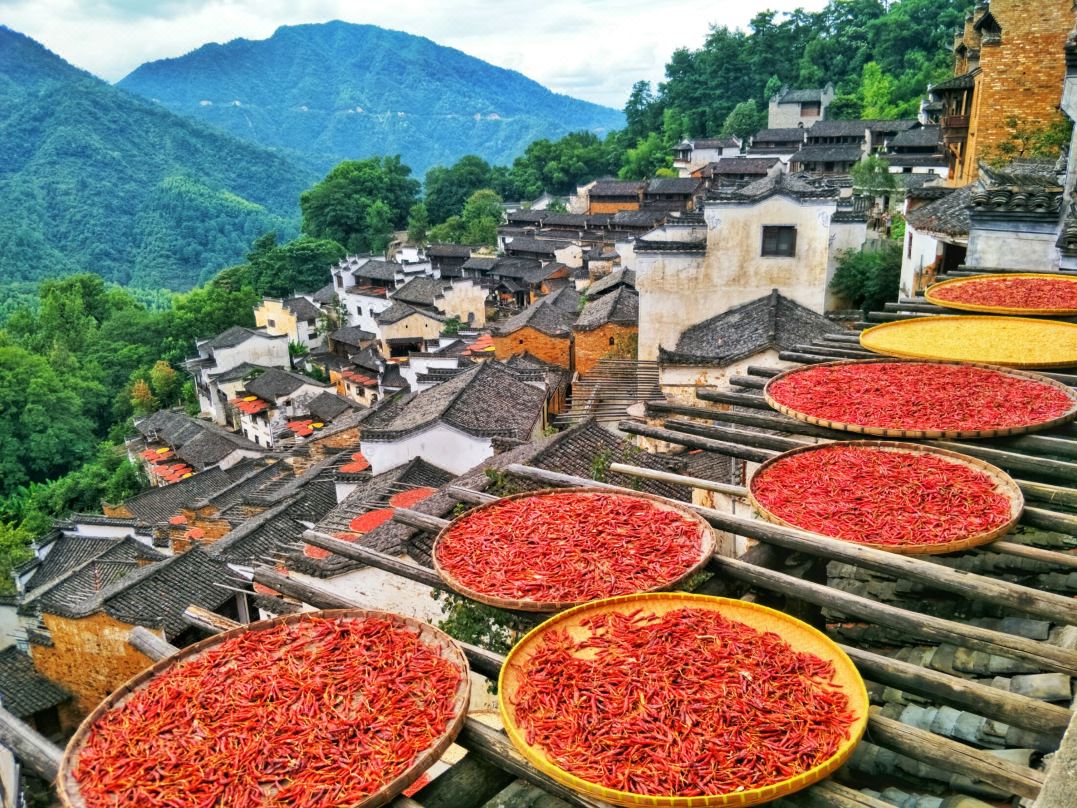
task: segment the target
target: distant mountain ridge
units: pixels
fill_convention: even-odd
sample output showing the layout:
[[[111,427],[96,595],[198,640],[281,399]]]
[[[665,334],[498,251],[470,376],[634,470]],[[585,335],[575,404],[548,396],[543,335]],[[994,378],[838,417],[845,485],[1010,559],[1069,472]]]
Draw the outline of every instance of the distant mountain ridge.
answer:
[[[498,67],[425,38],[381,27],[338,22],[279,27],[268,40],[237,39],[224,44],[207,44],[183,56],[146,63],[118,82],[118,86],[255,143],[301,155],[308,164],[323,172],[340,160],[398,153],[420,176],[434,164],[449,165],[464,154],[475,153],[494,163],[509,163],[533,141],[583,129],[602,133],[623,126],[623,115],[618,111],[555,93],[517,72]]]
[[[33,281],[77,271],[92,271],[116,282],[149,288],[186,289],[212,276],[222,267],[241,260],[253,239],[276,228],[286,235],[297,230],[298,196],[317,176],[281,156],[172,113],[79,70],[28,37],[0,25],[0,281]]]

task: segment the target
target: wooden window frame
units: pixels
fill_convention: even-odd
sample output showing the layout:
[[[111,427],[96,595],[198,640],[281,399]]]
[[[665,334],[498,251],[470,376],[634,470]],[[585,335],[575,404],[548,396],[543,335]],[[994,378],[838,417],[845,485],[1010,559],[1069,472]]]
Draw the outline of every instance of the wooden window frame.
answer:
[[[764,225],[762,231],[760,257],[772,257],[787,258],[796,256],[797,236],[797,228],[793,225]],[[791,231],[791,240],[783,237]]]

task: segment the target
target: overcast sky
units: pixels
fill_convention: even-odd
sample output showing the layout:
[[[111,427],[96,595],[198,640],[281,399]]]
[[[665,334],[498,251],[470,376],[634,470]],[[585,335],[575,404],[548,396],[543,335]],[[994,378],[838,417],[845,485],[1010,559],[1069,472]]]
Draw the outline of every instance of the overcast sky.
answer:
[[[337,19],[374,24],[422,35],[498,65],[519,71],[555,90],[620,109],[634,81],[643,78],[658,82],[671,52],[679,47],[697,48],[703,41],[710,22],[742,28],[761,9],[822,8],[826,0],[528,0],[304,0],[0,0],[0,23],[31,36],[73,64],[114,82],[145,61],[181,55],[207,42],[224,42],[237,38],[264,39],[281,25]]]

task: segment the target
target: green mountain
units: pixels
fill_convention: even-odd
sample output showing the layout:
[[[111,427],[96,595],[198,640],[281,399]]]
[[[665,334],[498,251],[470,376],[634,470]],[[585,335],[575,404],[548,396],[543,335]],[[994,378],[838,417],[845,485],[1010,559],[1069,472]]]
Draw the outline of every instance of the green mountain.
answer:
[[[503,69],[421,37],[372,26],[336,22],[281,27],[267,40],[236,39],[225,44],[208,44],[184,56],[143,64],[117,85],[159,102],[164,106],[265,146],[293,151],[322,172],[341,160],[396,153],[421,177],[434,164],[449,165],[465,154],[478,154],[492,163],[509,164],[535,139],[558,137],[576,129],[602,133],[624,125],[621,112],[552,92],[517,72]]]
[[[289,236],[297,229],[299,193],[317,179],[312,172],[273,152],[226,135],[172,113],[75,68],[28,37],[0,25],[0,282],[29,281],[80,271],[93,271],[111,281],[147,288],[186,289],[210,277],[221,267],[238,262],[256,237],[274,228]]]

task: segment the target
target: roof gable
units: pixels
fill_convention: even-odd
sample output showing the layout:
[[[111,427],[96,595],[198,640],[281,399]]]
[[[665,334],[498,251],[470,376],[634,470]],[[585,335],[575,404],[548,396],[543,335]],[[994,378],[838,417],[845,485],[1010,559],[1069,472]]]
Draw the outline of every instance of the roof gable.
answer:
[[[634,289],[621,285],[617,290],[590,302],[585,306],[572,329],[579,331],[593,330],[607,324],[614,324],[629,327],[638,325],[639,315],[639,297]]]
[[[569,336],[572,325],[576,318],[575,312],[567,312],[548,302],[547,298],[541,298],[518,313],[504,321],[497,330],[498,334],[504,336],[515,332],[525,327],[529,327],[553,337],[565,337]]]

